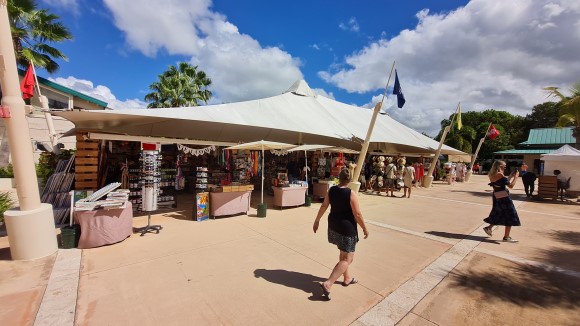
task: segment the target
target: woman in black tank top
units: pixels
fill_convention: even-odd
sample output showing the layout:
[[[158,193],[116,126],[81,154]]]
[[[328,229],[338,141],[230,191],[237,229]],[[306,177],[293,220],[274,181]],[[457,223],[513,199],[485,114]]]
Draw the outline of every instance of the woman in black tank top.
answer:
[[[326,196],[319,210],[313,226],[315,234],[318,229],[320,219],[330,204],[331,208],[328,220],[328,241],[336,245],[340,251],[339,261],[335,266],[329,278],[324,282],[320,284],[324,295],[330,301],[330,290],[332,286],[342,274],[343,278],[342,286],[347,286],[358,282],[355,278],[350,276],[348,269],[353,260],[356,244],[359,239],[358,237],[357,224],[361,226],[366,240],[369,233],[364,222],[360,209],[357,196],[347,186],[351,179],[350,171],[344,168],[339,175],[339,185],[331,187]]]

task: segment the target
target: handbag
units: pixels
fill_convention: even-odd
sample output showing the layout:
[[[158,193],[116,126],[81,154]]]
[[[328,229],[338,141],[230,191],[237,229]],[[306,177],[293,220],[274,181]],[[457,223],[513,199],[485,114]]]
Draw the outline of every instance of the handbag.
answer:
[[[497,200],[498,199],[504,198],[509,196],[509,192],[508,194],[507,190],[502,190],[500,191],[494,192],[493,194]]]

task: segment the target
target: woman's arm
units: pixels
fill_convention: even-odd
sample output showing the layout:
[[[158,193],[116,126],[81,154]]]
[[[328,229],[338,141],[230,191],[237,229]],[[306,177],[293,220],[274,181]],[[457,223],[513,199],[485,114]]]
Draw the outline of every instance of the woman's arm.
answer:
[[[367,229],[363,218],[360,209],[358,198],[355,193],[351,191],[350,202],[353,213],[354,216],[356,221],[361,227],[363,231],[365,240],[367,238],[368,238],[369,233]]]
[[[319,210],[316,218],[313,225],[313,229],[314,233],[316,233],[318,229],[319,226],[319,222],[323,214],[324,214],[327,209],[329,205],[329,198],[328,191],[325,196],[324,200]]]
[[[511,176],[507,179],[511,182],[507,185],[510,189],[513,189],[519,176],[519,171],[517,170],[515,170],[515,172],[509,175]]]

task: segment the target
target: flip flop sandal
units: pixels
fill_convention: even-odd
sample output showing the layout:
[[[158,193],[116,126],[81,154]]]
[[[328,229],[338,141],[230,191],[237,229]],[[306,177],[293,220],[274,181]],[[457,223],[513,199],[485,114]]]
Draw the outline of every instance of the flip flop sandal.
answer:
[[[330,300],[330,293],[325,287],[323,283],[319,283],[321,288],[323,292],[323,296],[324,296],[328,299],[326,300]]]
[[[358,280],[357,280],[353,277],[349,283],[342,282],[342,285],[346,287],[347,286],[351,285],[352,284],[357,284],[358,282]]]

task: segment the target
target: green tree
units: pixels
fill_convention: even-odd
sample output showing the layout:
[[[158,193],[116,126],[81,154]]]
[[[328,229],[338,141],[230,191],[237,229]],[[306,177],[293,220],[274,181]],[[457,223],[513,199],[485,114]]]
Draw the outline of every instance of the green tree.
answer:
[[[20,68],[27,68],[31,60],[36,67],[44,68],[49,73],[56,72],[59,68],[58,64],[55,60],[60,59],[67,60],[67,56],[49,44],[73,39],[68,29],[58,20],[60,17],[50,13],[46,10],[38,10],[35,0],[7,0],[7,6],[13,42],[17,63]]]
[[[492,141],[485,141],[482,146],[478,154],[478,159],[489,159],[493,157],[493,152],[515,148],[517,144],[527,139],[527,131],[524,130],[524,118],[519,116],[515,116],[507,112],[490,109],[481,112],[469,111],[462,114],[463,129],[459,130],[454,125],[446,138],[445,144],[461,150],[465,152],[473,154],[481,138],[485,136],[488,128],[491,122],[500,132],[500,136]],[[442,129],[435,139],[440,141],[444,127],[450,124],[452,118],[452,114],[448,119],[441,120],[441,125]]]
[[[185,62],[180,62],[177,67],[170,66],[167,71],[158,76],[159,80],[148,87],[153,91],[145,96],[145,101],[150,102],[147,107],[150,108],[165,108],[174,107],[197,106],[203,101],[207,103],[213,94],[208,89],[212,82],[205,72],[198,70],[198,66],[193,66]]]
[[[576,140],[575,148],[580,149],[580,82],[577,82],[570,90],[571,95],[567,96],[562,93],[558,87],[549,87],[543,88],[549,92],[549,96],[558,100],[556,106],[559,110],[560,116],[556,124],[557,127],[573,126],[572,134]]]
[[[545,128],[553,128],[556,124],[558,120],[559,116],[559,110],[555,102],[544,102],[546,103],[539,104],[533,107],[531,114],[526,115],[525,119],[526,129],[528,132],[530,129]]]

